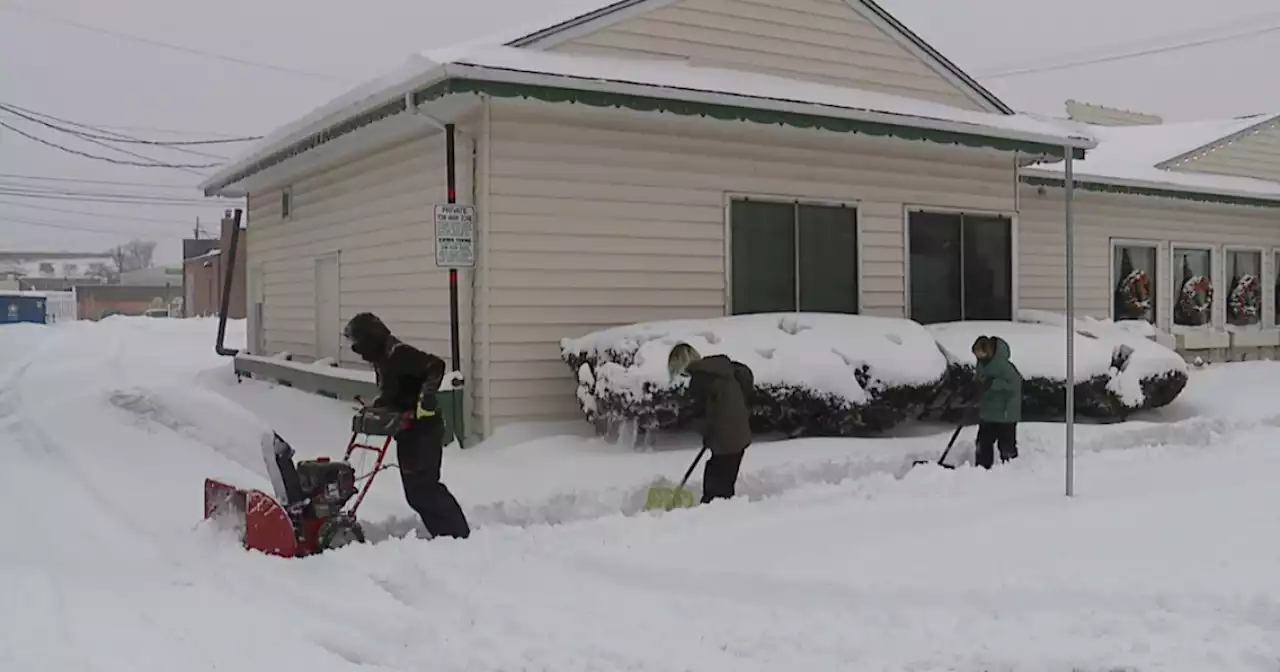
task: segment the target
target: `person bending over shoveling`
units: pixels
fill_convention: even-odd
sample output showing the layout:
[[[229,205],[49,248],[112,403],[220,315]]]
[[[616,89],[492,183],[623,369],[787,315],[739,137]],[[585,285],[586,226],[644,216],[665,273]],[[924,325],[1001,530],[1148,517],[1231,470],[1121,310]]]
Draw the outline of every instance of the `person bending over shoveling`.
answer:
[[[446,536],[460,538],[469,538],[470,530],[465,515],[455,498],[440,480],[445,427],[436,396],[445,374],[445,364],[442,359],[399,341],[376,315],[365,312],[352,318],[343,331],[353,351],[374,367],[380,392],[370,407],[390,410],[404,416],[404,427],[395,436],[398,464],[407,503],[419,514],[431,537]]]
[[[975,463],[988,470],[994,463],[993,447],[998,446],[1001,463],[1017,458],[1017,425],[1021,419],[1022,393],[1022,376],[1010,359],[1010,348],[1006,341],[998,337],[979,336],[971,347],[976,359],[975,383],[978,394],[979,427],[976,443]]]
[[[752,443],[752,431],[750,427],[750,404],[755,379],[749,367],[724,355],[715,355],[704,358],[691,346],[680,342],[673,348],[669,358],[669,369],[676,374],[687,372],[690,377],[689,389],[694,405],[693,416],[699,425],[704,447],[712,453],[704,468],[702,504],[706,504],[715,499],[729,499],[735,495],[736,483],[745,451]]]

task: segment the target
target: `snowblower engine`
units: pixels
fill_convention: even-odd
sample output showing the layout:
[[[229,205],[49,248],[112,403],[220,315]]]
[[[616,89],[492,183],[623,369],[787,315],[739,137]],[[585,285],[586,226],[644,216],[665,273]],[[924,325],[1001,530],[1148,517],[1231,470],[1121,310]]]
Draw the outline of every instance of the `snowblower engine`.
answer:
[[[346,462],[332,462],[327,457],[299,462],[295,467],[301,492],[309,499],[316,517],[322,519],[337,515],[351,498],[357,493],[354,468]]]

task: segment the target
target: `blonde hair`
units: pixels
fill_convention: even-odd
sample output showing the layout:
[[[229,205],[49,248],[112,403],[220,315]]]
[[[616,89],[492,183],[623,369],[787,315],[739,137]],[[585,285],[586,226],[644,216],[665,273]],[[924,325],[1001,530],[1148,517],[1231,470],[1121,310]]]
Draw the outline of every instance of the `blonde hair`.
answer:
[[[668,359],[668,364],[667,366],[670,378],[674,378],[684,373],[688,365],[701,359],[701,355],[690,345],[683,342],[678,342],[671,350]]]

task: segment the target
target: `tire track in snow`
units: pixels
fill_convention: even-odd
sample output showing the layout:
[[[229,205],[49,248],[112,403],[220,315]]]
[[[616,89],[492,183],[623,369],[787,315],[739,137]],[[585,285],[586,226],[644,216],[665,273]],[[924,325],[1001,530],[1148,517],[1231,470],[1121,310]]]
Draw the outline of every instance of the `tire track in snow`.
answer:
[[[22,561],[20,555],[23,551],[30,556],[25,563],[37,576],[20,583],[25,589],[45,598],[32,601],[45,606],[43,612],[32,609],[23,610],[21,620],[15,620],[8,628],[7,633],[15,642],[26,627],[34,632],[45,631],[39,624],[47,624],[48,629],[61,633],[60,641],[66,643],[53,654],[41,652],[41,665],[48,666],[59,658],[66,669],[91,669],[93,662],[77,642],[65,586],[44,563],[44,559],[55,557],[55,545],[47,534],[26,535],[18,546],[6,549],[5,555],[12,554],[16,569]],[[10,448],[28,453],[34,439],[39,443],[40,437],[23,413],[28,404],[23,392],[23,381],[31,367],[42,360],[64,340],[66,332],[53,332],[45,335],[37,346],[0,376],[0,418],[5,421],[3,427],[14,439]],[[11,466],[0,471],[6,496],[13,499],[12,511],[43,511],[43,502],[52,494],[38,487],[39,480],[29,469],[17,470]],[[48,445],[41,444],[41,454],[31,455],[24,467],[41,466],[42,458],[51,457]],[[20,596],[8,595],[6,604],[17,605]],[[52,534],[61,540],[64,531],[53,529]],[[7,647],[13,651],[22,651],[22,646]]]
[[[61,488],[59,505],[66,506],[71,498],[87,500],[72,507],[79,522],[78,535],[87,535],[93,539],[80,539],[87,547],[100,551],[107,548],[122,555],[139,558],[160,556],[158,545],[133,522],[130,512],[121,510],[103,491],[101,474],[86,473],[67,452],[66,447],[58,441],[49,427],[79,426],[74,417],[77,401],[84,401],[85,394],[33,401],[29,397],[27,388],[33,364],[45,361],[65,362],[58,352],[69,342],[75,342],[67,329],[79,325],[51,328],[51,339],[39,348],[9,382],[16,401],[16,418],[26,446],[39,446],[43,457],[69,476],[64,483],[74,484],[74,489]],[[111,338],[107,343],[114,373],[122,373],[118,361],[123,350],[123,339],[117,330],[112,330]],[[95,389],[94,381],[81,379],[67,382],[81,393]],[[110,443],[97,446],[75,446],[78,450],[111,449]],[[117,534],[123,528],[132,534],[123,539]],[[44,493],[39,499],[47,498],[49,493]]]

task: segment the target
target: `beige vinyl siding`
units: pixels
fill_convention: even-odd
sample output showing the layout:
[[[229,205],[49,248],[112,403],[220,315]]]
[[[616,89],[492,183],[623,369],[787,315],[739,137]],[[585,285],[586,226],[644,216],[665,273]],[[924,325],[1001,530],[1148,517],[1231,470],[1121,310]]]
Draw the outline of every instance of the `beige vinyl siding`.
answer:
[[[943,103],[970,110],[987,109],[842,0],[684,0],[552,47],[560,51],[638,58],[681,58],[706,67],[725,67],[887,93]]]
[[[434,267],[433,204],[447,199],[443,136],[437,133],[378,151],[334,168],[293,182],[291,216],[282,221],[280,189],[252,194],[249,201],[248,262],[263,266],[263,319],[265,347],[268,353],[290,352],[308,360],[316,354],[314,269],[315,257],[339,251],[339,323],[324,326],[337,331],[355,314],[368,310],[381,316],[398,336],[449,360],[449,324],[447,272]],[[459,202],[471,202],[469,151],[458,150]],[[341,360],[344,365],[363,365],[343,343]]]
[[[1265,307],[1269,321],[1272,262],[1271,248],[1280,247],[1280,209],[1194,203],[1186,200],[1077,191],[1073,202],[1076,308],[1080,313],[1099,318],[1110,318],[1113,287],[1111,276],[1111,239],[1135,240],[1157,243],[1158,326],[1168,331],[1172,325],[1170,247],[1179,244],[1196,244],[1214,247],[1215,324],[1222,326],[1225,315],[1224,247],[1241,246],[1263,248]],[[1042,197],[1034,186],[1022,185],[1019,224],[1019,307],[1058,311],[1065,310],[1065,269],[1063,189],[1046,187]]]
[[[1269,127],[1238,139],[1222,147],[1210,151],[1181,163],[1173,170],[1247,177],[1280,182],[1280,122],[1273,122]]]
[[[489,403],[495,426],[515,420],[577,416],[574,377],[559,357],[559,340],[607,327],[647,320],[720,317],[726,313],[726,206],[729,193],[854,203],[860,210],[862,312],[900,317],[904,311],[903,219],[906,204],[1012,212],[1014,205],[1014,164],[1011,155],[923,143],[744,124],[723,123],[540,104],[495,102],[492,106],[489,182],[491,379]]]

